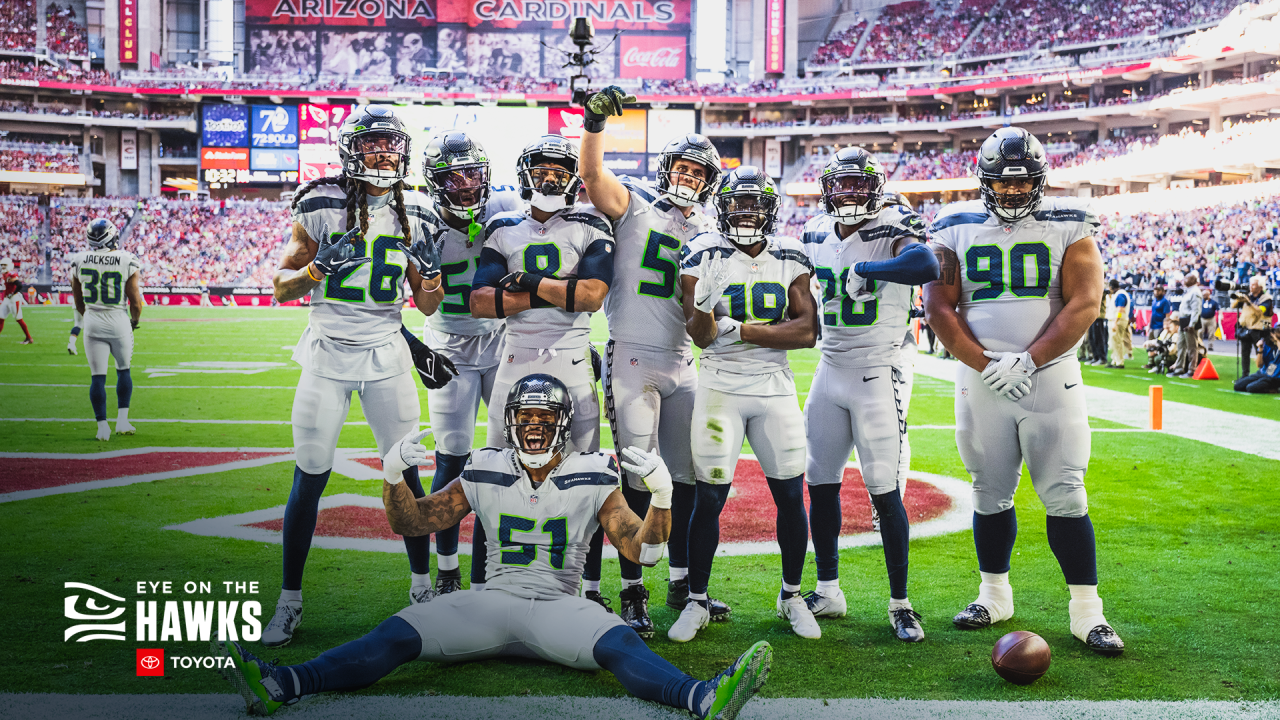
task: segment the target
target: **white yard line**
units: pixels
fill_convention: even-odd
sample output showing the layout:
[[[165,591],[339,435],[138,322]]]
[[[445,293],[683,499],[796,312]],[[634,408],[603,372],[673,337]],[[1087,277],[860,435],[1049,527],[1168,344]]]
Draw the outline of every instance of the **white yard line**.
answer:
[[[1176,701],[923,701],[917,700],[756,698],[749,702],[738,717],[749,720],[1030,720],[1274,720],[1280,717],[1280,702]],[[435,720],[559,720],[609,718],[620,720],[664,720],[689,717],[688,713],[632,698],[556,696],[477,697],[457,696],[346,696],[330,694],[308,697],[281,716],[317,720],[399,720],[405,718],[431,718]],[[0,715],[18,720],[72,717],[82,720],[147,720],[180,717],[192,720],[244,718],[244,702],[213,672],[205,670],[169,670],[165,672],[204,673],[211,679],[209,689],[217,694],[121,694],[108,695],[0,694]]]
[[[1280,460],[1280,421],[1165,400],[1163,404],[1163,432],[1168,434],[1266,458]],[[1090,386],[1086,383],[1086,402],[1089,416],[1139,429],[1147,428],[1149,423],[1149,406],[1147,398],[1139,395]],[[953,383],[958,361],[948,361],[922,354],[915,361],[915,373]]]

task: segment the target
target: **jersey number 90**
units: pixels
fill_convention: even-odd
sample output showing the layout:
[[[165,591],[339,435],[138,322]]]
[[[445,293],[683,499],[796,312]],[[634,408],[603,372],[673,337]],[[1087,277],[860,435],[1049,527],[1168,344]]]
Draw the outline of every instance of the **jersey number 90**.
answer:
[[[1043,242],[1031,243],[1018,243],[1008,250],[1007,259],[1003,249],[997,245],[976,245],[969,247],[965,254],[966,276],[972,283],[987,284],[972,293],[972,301],[990,300],[1000,297],[1007,288],[1017,297],[1046,297],[1051,278],[1051,253],[1049,247]],[[1029,273],[1034,275],[1034,281],[1028,281]],[[1008,269],[1007,284],[1005,270],[1006,265]]]

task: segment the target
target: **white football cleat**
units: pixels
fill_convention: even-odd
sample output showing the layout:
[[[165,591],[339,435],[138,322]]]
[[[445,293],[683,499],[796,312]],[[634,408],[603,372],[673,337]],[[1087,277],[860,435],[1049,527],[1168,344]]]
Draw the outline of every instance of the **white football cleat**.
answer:
[[[111,437],[111,431],[109,426],[104,425],[97,430],[96,437],[97,441],[109,441]]]
[[[77,355],[77,345],[73,342],[67,346],[67,350],[69,354],[73,356]]]
[[[432,586],[426,585],[411,587],[410,594],[411,604],[421,604],[429,601],[440,595]]]
[[[778,618],[788,619],[794,632],[801,637],[809,639],[821,639],[821,630],[804,598],[798,593],[784,600],[779,593],[776,605]]]
[[[118,421],[116,425],[115,433],[121,435],[134,435],[136,432],[136,428],[127,421]]]
[[[295,601],[287,601],[277,604],[275,614],[262,634],[261,641],[264,646],[271,647],[283,646],[289,643],[296,629],[300,625],[302,614],[302,603]]]
[[[836,618],[845,617],[847,613],[847,603],[843,591],[838,587],[833,595],[820,594],[816,590],[803,594],[806,605],[815,617],[827,617]]]
[[[676,622],[671,627],[668,632],[669,639],[676,642],[687,642],[695,638],[698,631],[706,627],[710,620],[710,614],[708,609],[702,606],[700,602],[691,599],[685,606]]]

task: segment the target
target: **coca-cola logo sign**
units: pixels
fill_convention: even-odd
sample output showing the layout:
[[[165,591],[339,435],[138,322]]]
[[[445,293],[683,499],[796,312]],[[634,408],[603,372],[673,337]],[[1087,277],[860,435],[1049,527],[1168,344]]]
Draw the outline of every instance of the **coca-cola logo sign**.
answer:
[[[662,79],[685,79],[687,75],[686,59],[687,55],[687,36],[634,36],[622,35],[620,48],[621,62],[620,75],[627,78]]]

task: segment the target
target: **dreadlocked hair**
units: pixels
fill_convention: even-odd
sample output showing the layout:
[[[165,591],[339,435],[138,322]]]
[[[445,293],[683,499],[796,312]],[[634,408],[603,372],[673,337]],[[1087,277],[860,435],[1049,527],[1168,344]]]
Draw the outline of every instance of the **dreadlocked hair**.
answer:
[[[347,211],[347,229],[351,228],[355,222],[353,213],[354,209],[353,184],[344,176],[327,176],[310,181],[297,189],[291,203],[291,210],[295,210],[304,198],[315,188],[322,185],[337,185],[348,198]],[[367,212],[366,221],[362,226],[362,235],[367,229]]]
[[[393,185],[394,199],[394,209],[400,224],[402,232],[405,238],[405,242],[406,246],[411,245],[413,241],[412,232],[412,228],[408,219],[403,193],[404,182],[400,181]]]
[[[362,236],[368,237],[369,215],[367,199],[367,193],[364,189],[344,176],[322,177],[308,182],[296,191],[291,204],[291,209],[295,209],[306,195],[318,185],[337,185],[346,195],[347,230],[355,226],[358,222]],[[394,198],[394,209],[406,239],[406,244],[412,244],[412,227],[409,222],[403,194],[404,182],[400,181],[393,186]]]

